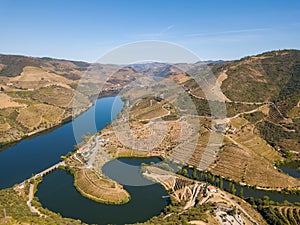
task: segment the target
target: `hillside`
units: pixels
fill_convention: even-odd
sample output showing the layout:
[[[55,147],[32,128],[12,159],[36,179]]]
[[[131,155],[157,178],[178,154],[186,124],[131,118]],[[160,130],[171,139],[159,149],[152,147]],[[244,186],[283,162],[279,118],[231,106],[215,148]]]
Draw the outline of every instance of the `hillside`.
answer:
[[[300,92],[298,87],[299,83],[299,79],[300,51],[296,50],[285,50],[281,51],[275,51],[247,57],[237,61],[226,63],[221,67],[219,69],[220,73],[225,72],[228,77],[223,82],[221,87],[225,95],[231,100],[236,101],[266,102],[283,100],[288,98],[291,94],[299,97]],[[295,106],[298,102],[290,104]],[[290,94],[288,90],[294,90]]]
[[[260,135],[272,146],[287,150],[300,151],[300,71],[300,51],[296,50],[284,50],[280,51],[274,51],[244,58],[243,59],[225,64],[217,69],[218,74],[226,74],[226,78],[222,83],[221,89],[224,93],[231,101],[240,102],[270,103],[268,115],[256,123],[256,128],[260,131]]]
[[[119,66],[96,64],[91,65],[90,63],[46,58],[38,58],[22,56],[6,55],[0,55],[0,147],[8,143],[13,142],[22,138],[44,130],[60,124],[64,121],[70,119],[72,115],[73,98],[76,92],[81,98],[81,106],[80,111],[87,109],[91,104],[93,99],[102,94],[102,96],[115,94],[120,88],[137,76],[134,70],[130,68],[123,68]],[[87,69],[93,70],[93,75],[86,78],[81,83],[80,89],[76,89]],[[113,73],[109,80],[101,80],[101,78],[109,75]]]
[[[21,56],[0,55],[0,129],[0,143],[4,144],[60,124],[64,120],[70,118],[73,104],[72,100],[80,79],[83,86],[80,91],[89,98],[84,99],[82,110],[86,109],[91,103],[91,99],[99,95],[99,89],[103,86],[101,95],[115,94],[127,84],[142,75],[147,76],[158,76],[164,78],[171,79],[182,86],[191,96],[200,116],[207,117],[211,116],[210,108],[203,92],[196,83],[178,68],[193,68],[192,64],[179,64],[171,65],[160,63],[137,64],[123,67],[115,65],[92,64],[87,63],[47,58],[37,58]],[[230,132],[225,134],[226,142],[217,160],[221,165],[213,165],[212,169],[233,177],[239,180],[244,180],[245,168],[250,168],[248,164],[240,166],[241,170],[234,171],[238,174],[226,174],[223,168],[230,166],[223,159],[242,149],[241,162],[250,154],[258,153],[252,160],[263,157],[267,161],[268,168],[272,168],[275,161],[282,161],[287,156],[287,152],[295,153],[300,151],[300,55],[300,50],[283,50],[264,53],[229,62],[210,62],[209,67],[217,77],[217,83],[225,95],[227,114],[227,126]],[[107,82],[98,78],[115,72]],[[251,140],[258,141],[261,150],[257,150],[257,145],[250,146]],[[91,76],[82,78],[87,69],[92,70]],[[204,148],[200,146],[195,155],[201,156]],[[265,151],[270,151],[270,158],[261,155]],[[238,149],[231,144],[238,143]],[[198,160],[196,156],[193,162],[197,164]],[[255,168],[257,166],[254,162],[250,164]],[[241,134],[246,140],[240,139]],[[218,102],[209,102],[213,104],[218,104]],[[200,61],[195,65],[201,65]],[[292,156],[297,158],[297,154]]]
[[[102,131],[108,143],[103,146],[112,157],[131,156],[159,156],[175,161],[183,155],[190,155],[187,164],[201,170],[203,165],[212,157],[212,163],[204,170],[209,170],[214,177],[231,180],[241,184],[269,190],[287,190],[294,192],[300,188],[300,180],[283,173],[279,167],[285,160],[300,159],[300,50],[284,50],[264,53],[259,55],[247,57],[237,61],[210,63],[207,67],[212,70],[217,78],[216,82],[223,92],[227,112],[219,124],[212,124],[213,117],[209,106],[221,104],[216,100],[206,99],[205,93],[189,75],[177,68],[194,68],[192,64],[179,64],[171,65],[160,63],[139,64],[130,66],[107,65],[42,58],[0,55],[0,144],[4,144],[60,124],[71,117],[74,94],[85,96],[81,109],[85,110],[90,106],[93,99],[99,96],[114,95],[130,82],[141,76],[150,77],[158,77],[159,83],[145,87],[141,82],[133,91],[121,95],[125,99],[138,98],[138,101],[130,108],[126,103],[122,113],[130,112],[129,122],[134,135],[139,138],[149,137],[150,127],[154,121],[159,130],[166,126],[166,134],[159,145],[147,151],[135,151],[122,143],[110,125]],[[190,140],[179,137],[183,134],[188,138],[193,129],[184,117],[180,117],[173,100],[178,96],[174,93],[175,87],[167,85],[170,80],[181,86],[191,98],[198,112],[195,124],[200,124],[199,135],[195,149],[192,153],[188,147],[176,151],[176,146]],[[116,190],[109,190],[117,187],[114,182],[105,181],[91,170],[77,170],[77,189],[86,197],[90,190],[100,195],[94,199],[103,203],[105,197],[111,199]],[[210,215],[217,201],[211,200],[211,205],[204,205],[208,208],[196,207],[182,213],[178,211],[177,205],[165,209],[172,211],[167,211],[145,223],[161,224],[163,220],[167,223],[171,221],[205,221],[210,225],[216,220]],[[299,216],[298,208],[294,207],[275,207],[259,209],[264,218],[272,219],[275,214],[281,216],[285,220],[290,217],[295,221]],[[206,151],[210,136],[214,132],[224,140],[214,155]],[[37,223],[52,223],[52,219],[66,223],[76,223],[45,210],[43,213],[50,216],[43,218],[35,217]],[[16,200],[11,204],[24,208],[25,198],[8,189],[2,193],[3,200],[7,196]],[[95,151],[93,166],[99,171],[104,162],[103,151]],[[169,99],[156,96],[147,96],[145,89],[156,94],[162,85],[168,88]],[[26,221],[32,220],[32,215],[26,207],[20,219]],[[9,206],[5,206],[13,217],[8,219],[19,221],[16,214]],[[122,130],[123,118],[121,116],[116,119],[122,121],[113,129]],[[102,188],[106,185],[110,187],[105,196],[102,196]],[[253,215],[263,222],[262,217],[252,210]],[[92,71],[89,76],[83,77],[86,69]],[[207,73],[205,79],[213,80],[212,74]],[[92,187],[90,183],[95,184],[95,174],[98,185]],[[188,103],[183,99],[179,107]],[[111,74],[109,80],[101,79]],[[129,197],[120,190],[128,201]],[[222,196],[218,201],[224,202]],[[77,150],[73,159],[76,160]],[[129,138],[124,134],[124,139]]]
[[[278,167],[284,160],[299,160],[300,150],[300,51],[296,50],[284,50],[282,51],[274,51],[247,57],[237,61],[225,62],[213,66],[212,69],[218,78],[217,81],[226,97],[227,116],[226,120],[226,128],[224,134],[224,143],[217,156],[215,161],[209,168],[212,172],[245,184],[256,185],[266,188],[295,187],[299,187],[299,180],[293,178],[281,172]],[[200,110],[202,116],[210,116],[210,110],[202,92],[197,89],[197,86],[191,79],[184,84],[190,88],[190,92],[196,99],[196,105]],[[193,160],[192,165],[197,166],[203,154],[206,145],[203,142],[202,147],[197,148]]]

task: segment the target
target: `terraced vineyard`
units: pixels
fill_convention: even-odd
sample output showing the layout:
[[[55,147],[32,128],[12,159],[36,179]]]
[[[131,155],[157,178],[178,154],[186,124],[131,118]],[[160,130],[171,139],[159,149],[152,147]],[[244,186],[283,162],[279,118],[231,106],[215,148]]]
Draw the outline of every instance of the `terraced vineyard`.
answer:
[[[44,104],[33,104],[29,106],[30,107],[20,109],[19,114],[17,118],[17,122],[18,122],[28,129],[30,131],[40,127],[44,127],[51,126],[51,124],[60,123],[58,122],[64,118],[64,116],[65,110],[55,106]]]
[[[275,149],[268,145],[266,141],[262,139],[256,131],[254,125],[250,123],[245,119],[241,118],[235,118],[232,124],[238,128],[235,132],[227,134],[225,143],[222,149],[219,153],[214,165],[211,166],[212,172],[222,176],[229,177],[237,181],[246,183],[252,185],[258,185],[264,187],[270,187],[274,188],[283,187],[300,187],[300,181],[285,174],[279,172],[274,166],[274,162],[277,160],[282,160],[282,156]]]
[[[215,164],[211,167],[211,171],[216,174],[221,175],[225,177],[229,177],[237,181],[241,182],[245,181],[245,173],[248,165],[246,160],[245,162],[245,159],[249,157],[247,156],[241,147],[236,146],[232,143],[227,143],[224,147],[219,153],[218,157]]]
[[[261,210],[264,216],[269,224],[288,225],[298,225],[300,220],[300,207],[280,206],[273,206],[275,207],[265,208]]]
[[[122,186],[111,180],[102,176],[91,169],[80,169],[75,172],[74,186],[82,195],[94,200],[100,202],[108,204],[124,204],[128,202],[130,198],[129,194],[124,190]]]
[[[134,119],[135,118],[139,120],[149,120],[153,118],[160,117],[162,117],[168,114],[168,112],[164,107],[165,102],[163,101],[158,101],[153,98],[148,98],[150,99],[145,99],[136,103],[136,104],[132,109],[132,115],[134,115]]]

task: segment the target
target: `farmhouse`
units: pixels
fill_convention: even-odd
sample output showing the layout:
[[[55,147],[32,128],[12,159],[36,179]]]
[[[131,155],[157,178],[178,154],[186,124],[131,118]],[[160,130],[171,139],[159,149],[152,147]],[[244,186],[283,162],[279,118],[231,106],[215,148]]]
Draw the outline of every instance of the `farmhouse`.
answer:
[[[216,188],[213,186],[209,185],[206,190],[206,193],[216,193]]]

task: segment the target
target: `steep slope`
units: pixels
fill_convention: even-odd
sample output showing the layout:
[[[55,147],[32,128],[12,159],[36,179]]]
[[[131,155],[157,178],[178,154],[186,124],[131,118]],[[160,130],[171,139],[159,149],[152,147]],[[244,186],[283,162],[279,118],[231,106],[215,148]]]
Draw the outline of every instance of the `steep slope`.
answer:
[[[70,118],[72,114],[73,98],[76,92],[81,96],[81,102],[80,112],[90,106],[93,99],[100,95],[104,96],[116,94],[121,88],[129,82],[135,79],[138,75],[132,68],[126,68],[115,65],[92,64],[84,62],[80,62],[48,58],[38,58],[22,56],[4,55],[0,55],[0,146],[20,139],[27,136],[57,125],[63,121]],[[84,76],[87,69],[92,71],[88,76]],[[109,80],[102,78],[102,77],[109,77]],[[80,89],[76,88],[80,82]]]
[[[247,57],[240,60],[225,64],[221,70],[226,70],[227,78],[223,82],[221,87],[225,95],[230,99],[234,101],[244,101],[261,102],[274,101],[286,98],[288,94],[299,95],[299,89],[296,90],[293,81],[297,81],[300,75],[298,68],[300,64],[300,51],[296,50],[285,50],[281,51],[277,51],[269,52],[254,56]],[[293,89],[291,93],[286,90]]]
[[[295,151],[300,152],[300,87],[300,50],[283,50],[281,51],[274,51],[244,58],[240,60],[224,64],[216,69],[218,75],[226,72],[227,78],[222,82],[221,89],[230,100],[237,102],[242,102],[247,103],[251,102],[258,103],[269,103],[269,113],[263,120],[259,121],[256,125],[262,137],[271,145],[280,149]]]

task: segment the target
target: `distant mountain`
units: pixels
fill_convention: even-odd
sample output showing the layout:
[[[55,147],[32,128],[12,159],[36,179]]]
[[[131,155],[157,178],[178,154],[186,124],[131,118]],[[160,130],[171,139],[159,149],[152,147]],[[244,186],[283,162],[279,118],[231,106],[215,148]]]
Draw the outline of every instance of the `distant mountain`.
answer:
[[[103,96],[116,94],[121,88],[129,82],[135,79],[138,75],[133,69],[115,65],[92,64],[79,61],[72,61],[48,58],[36,58],[32,57],[2,54],[0,57],[0,146],[6,143],[18,140],[24,137],[57,125],[72,116],[73,98],[75,93],[80,93],[82,97],[79,112],[90,106],[92,100],[100,95]],[[87,76],[83,76],[88,69],[90,72]],[[80,82],[80,88],[77,87]]]
[[[13,55],[6,55],[0,54],[0,76],[15,77],[21,74],[25,66],[39,67],[49,72],[53,72],[57,74],[62,76],[66,76],[69,78],[74,80],[79,79],[79,73],[86,70],[90,65],[89,63],[77,61],[72,61],[57,59],[49,58],[43,57],[45,58],[39,58],[23,56]]]
[[[164,77],[173,74],[180,73],[182,72],[180,68],[175,64],[164,63],[156,62],[150,62],[152,63],[148,63],[134,64],[130,65],[129,67],[133,68],[136,72],[143,74],[145,76]]]
[[[225,62],[224,60],[208,60],[204,61],[199,61],[194,64],[201,64],[214,65],[219,64]]]
[[[227,111],[232,114],[242,108],[249,108],[245,103],[270,103],[269,116],[261,121],[257,122],[256,126],[262,137],[272,145],[281,148],[296,150],[300,148],[300,50],[283,50],[268,52],[234,61],[204,61],[193,64],[181,63],[173,64],[154,62],[124,66],[118,65],[91,64],[86,62],[47,58],[38,58],[32,57],[0,54],[0,88],[2,101],[0,103],[0,125],[3,129],[0,133],[0,142],[5,142],[15,140],[33,131],[40,130],[58,123],[63,119],[69,116],[72,105],[70,103],[79,81],[87,69],[93,70],[93,76],[104,77],[111,77],[108,81],[101,80],[90,77],[84,82],[86,86],[84,94],[88,96],[96,96],[100,87],[108,93],[114,92],[141,75],[146,76],[172,77],[195,95],[205,99],[205,96],[196,84],[192,82],[191,78],[185,76],[184,72],[196,65],[206,64],[212,69],[227,100],[232,102]],[[30,115],[30,112],[42,110],[41,108],[59,112],[61,117],[44,119],[43,123],[31,121],[25,115]],[[28,111],[29,106],[34,107]],[[38,103],[45,104],[40,106]],[[104,89],[102,86],[105,82]]]

